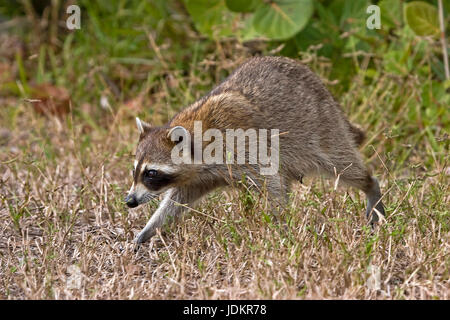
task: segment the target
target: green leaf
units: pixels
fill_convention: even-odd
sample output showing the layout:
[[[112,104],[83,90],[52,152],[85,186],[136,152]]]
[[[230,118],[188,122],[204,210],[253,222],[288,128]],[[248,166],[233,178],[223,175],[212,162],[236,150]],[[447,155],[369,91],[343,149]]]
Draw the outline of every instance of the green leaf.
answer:
[[[321,24],[320,22],[321,27],[323,27],[329,29],[337,29],[337,20],[335,14],[335,13],[332,9],[328,8],[327,8],[322,4],[319,2],[315,2],[315,8],[317,11]]]
[[[254,27],[253,21],[254,15],[251,15],[244,20],[244,24],[241,30],[240,29],[241,32],[237,34],[238,38],[243,42],[250,41],[255,39],[259,39],[264,38],[264,36],[257,32]]]
[[[393,28],[396,27],[401,26],[402,22],[402,2],[397,0],[381,0],[378,4],[380,8],[381,22],[383,26],[386,25]]]
[[[282,40],[290,38],[305,27],[313,12],[313,4],[312,0],[273,0],[273,1],[262,4],[258,6],[254,14],[253,22],[256,31],[265,36],[271,39]]]
[[[244,13],[249,12],[253,12],[256,8],[259,3],[261,3],[261,0],[225,0],[225,3],[228,9],[234,12],[242,12]]]
[[[238,15],[229,11],[225,5],[225,0],[184,0],[185,5],[188,12],[192,18],[198,31],[212,38],[218,38],[222,36],[228,36],[233,35],[233,21]]]
[[[340,17],[340,26],[345,30],[350,30],[356,26],[354,25],[359,26],[363,25],[365,29],[367,15],[366,11],[369,4],[368,0],[353,0],[351,1],[345,1],[342,9],[342,13]]]
[[[420,1],[414,1],[406,4],[404,9],[406,22],[410,28],[414,31],[416,35],[420,36],[437,35],[440,33],[439,26],[438,10],[432,5],[428,3]]]

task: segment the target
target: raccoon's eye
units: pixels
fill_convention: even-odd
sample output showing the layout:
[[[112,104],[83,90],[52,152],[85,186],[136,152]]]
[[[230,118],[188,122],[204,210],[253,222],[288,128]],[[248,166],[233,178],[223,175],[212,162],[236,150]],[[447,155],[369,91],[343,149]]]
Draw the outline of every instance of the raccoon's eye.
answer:
[[[157,170],[149,169],[151,170],[145,170],[144,172],[144,176],[147,178],[152,178],[156,177],[158,173]]]

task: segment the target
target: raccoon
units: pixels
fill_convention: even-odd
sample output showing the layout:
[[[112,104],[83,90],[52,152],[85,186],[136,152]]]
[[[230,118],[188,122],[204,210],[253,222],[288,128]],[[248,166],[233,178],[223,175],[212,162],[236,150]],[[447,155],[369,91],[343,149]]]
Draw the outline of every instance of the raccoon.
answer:
[[[205,96],[177,114],[163,127],[155,127],[136,118],[139,136],[133,173],[133,183],[125,200],[128,207],[133,208],[163,194],[161,203],[144,228],[136,237],[135,242],[141,243],[151,238],[169,217],[176,217],[210,191],[223,186],[237,186],[244,176],[259,190],[265,190],[270,200],[282,207],[286,205],[291,185],[306,176],[321,174],[331,177],[339,176],[339,181],[363,191],[367,197],[367,207],[366,214],[371,224],[376,223],[384,211],[379,184],[362,161],[358,148],[364,139],[364,133],[348,121],[341,108],[318,77],[309,68],[295,60],[283,57],[254,57],[245,62]],[[186,138],[193,135],[196,121],[202,124],[203,129],[213,129],[221,133],[231,129],[255,130],[260,137],[260,129],[279,129],[278,147],[271,149],[271,155],[278,155],[277,171],[269,175],[261,175],[261,163],[248,160],[245,164],[213,163],[189,161],[176,164],[173,160],[173,151],[182,145],[191,150],[186,159],[191,160],[195,154],[194,142]],[[202,140],[199,151],[205,151],[207,144]],[[247,138],[243,145],[250,147]],[[249,152],[246,148],[245,156],[249,158]]]

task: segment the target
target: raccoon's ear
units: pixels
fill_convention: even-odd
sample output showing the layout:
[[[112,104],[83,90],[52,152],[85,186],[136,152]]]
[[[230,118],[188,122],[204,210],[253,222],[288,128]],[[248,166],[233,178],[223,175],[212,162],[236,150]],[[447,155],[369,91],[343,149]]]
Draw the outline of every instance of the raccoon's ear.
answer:
[[[139,132],[141,135],[151,127],[150,124],[146,123],[147,122],[141,121],[137,116],[136,118],[136,122]]]
[[[167,134],[167,138],[177,144],[183,141],[186,141],[186,139],[190,138],[190,134],[187,129],[181,126],[176,126],[174,127],[169,129],[168,133]]]

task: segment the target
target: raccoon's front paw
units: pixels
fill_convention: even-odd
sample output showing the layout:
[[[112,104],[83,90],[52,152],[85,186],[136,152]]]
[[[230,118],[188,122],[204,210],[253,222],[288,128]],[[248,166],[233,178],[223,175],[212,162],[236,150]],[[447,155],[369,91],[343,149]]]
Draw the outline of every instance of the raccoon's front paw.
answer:
[[[154,231],[148,230],[143,230],[135,237],[134,242],[139,245],[140,244],[145,242],[151,238],[155,233]]]

